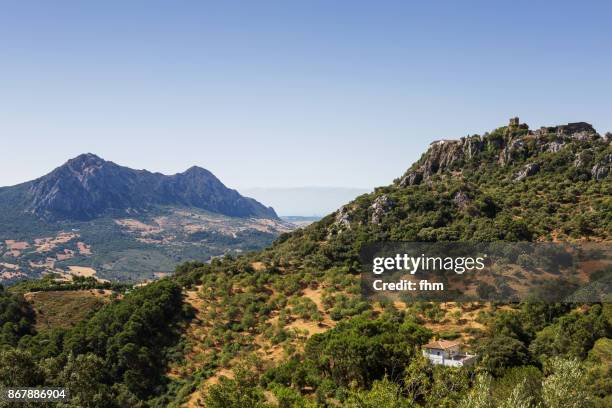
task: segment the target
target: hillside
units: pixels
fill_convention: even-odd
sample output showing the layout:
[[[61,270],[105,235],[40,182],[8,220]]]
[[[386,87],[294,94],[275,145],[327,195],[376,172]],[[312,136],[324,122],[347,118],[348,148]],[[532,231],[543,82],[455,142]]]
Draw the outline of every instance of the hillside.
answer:
[[[533,130],[513,119],[510,124],[483,135],[436,142],[402,177],[341,207],[338,211],[304,228],[280,236],[271,246],[258,252],[215,259],[209,264],[194,262],[179,265],[174,276],[133,291],[61,335],[43,333],[32,336],[33,316],[14,294],[6,301],[15,305],[12,321],[18,321],[5,344],[21,348],[0,354],[0,362],[16,361],[15,355],[47,384],[70,378],[70,370],[99,370],[102,374],[85,390],[72,386],[82,405],[94,404],[94,396],[105,395],[107,406],[306,407],[510,407],[607,406],[612,390],[606,357],[612,332],[612,309],[609,303],[584,305],[531,303],[505,305],[477,303],[370,303],[361,298],[359,252],[364,243],[382,241],[612,241],[612,135],[601,136],[586,122]],[[432,339],[460,339],[470,351],[480,356],[477,367],[456,369],[430,365],[420,355],[420,347]],[[43,372],[40,363],[44,359],[46,366],[55,361],[54,369]]]
[[[102,279],[139,281],[154,279],[172,272],[177,263],[189,260],[205,260],[227,253],[254,250],[270,244],[279,234],[290,230],[292,226],[278,218],[273,209],[224,186],[211,172],[195,166],[182,173],[168,176],[143,170],[134,170],[102,159],[92,154],[85,154],[72,159],[43,177],[16,186],[0,188],[0,282],[13,282],[28,277],[38,277],[47,272],[59,273],[69,279],[73,275],[94,275]]]
[[[319,222],[280,238],[272,247],[252,256],[179,270],[179,281],[198,285],[187,299],[202,298],[201,304],[190,301],[199,311],[199,323],[188,332],[186,361],[178,363],[182,375],[192,379],[226,371],[213,368],[235,366],[238,356],[257,351],[268,366],[299,355],[308,343],[306,339],[360,314],[376,316],[386,309],[364,302],[359,295],[359,249],[366,242],[393,240],[422,241],[497,241],[571,241],[580,240],[609,241],[612,236],[611,166],[612,160],[611,135],[601,136],[589,125],[583,123],[529,130],[527,126],[515,122],[484,135],[434,142],[420,160],[391,185],[359,197]],[[478,347],[487,337],[487,322],[495,321],[495,314],[484,305],[415,305],[393,305],[409,320],[421,322],[441,336],[458,336]],[[202,391],[210,388],[210,380],[202,383],[189,400],[192,407],[203,404]],[[203,343],[208,353],[197,352]]]

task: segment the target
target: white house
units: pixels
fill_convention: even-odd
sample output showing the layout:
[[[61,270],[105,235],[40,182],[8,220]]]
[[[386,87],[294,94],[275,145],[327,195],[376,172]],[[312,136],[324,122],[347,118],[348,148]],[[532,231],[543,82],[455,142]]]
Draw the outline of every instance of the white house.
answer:
[[[423,346],[423,355],[429,359],[434,364],[441,364],[447,366],[457,367],[468,366],[476,362],[477,356],[466,353],[460,351],[461,343],[457,341],[438,340],[436,341],[431,341],[427,344]]]

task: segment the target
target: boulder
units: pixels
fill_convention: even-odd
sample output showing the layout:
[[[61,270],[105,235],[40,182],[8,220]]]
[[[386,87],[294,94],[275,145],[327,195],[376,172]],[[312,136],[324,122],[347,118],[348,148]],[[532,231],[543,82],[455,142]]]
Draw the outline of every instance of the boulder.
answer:
[[[335,223],[340,226],[350,228],[350,224],[351,218],[349,210],[347,206],[343,206],[336,212]]]
[[[454,194],[453,201],[461,210],[463,210],[469,206],[469,205],[472,201],[470,197],[468,196],[466,192],[462,191],[459,191]]]
[[[525,143],[523,139],[515,139],[505,146],[500,154],[499,163],[504,166],[510,163],[514,160],[519,157],[525,157],[527,154],[527,148]]]
[[[565,143],[556,141],[550,142],[552,143],[547,144],[547,151],[555,153],[559,151],[564,147]]]
[[[400,187],[405,187],[411,185],[416,185],[420,183],[422,181],[423,177],[422,173],[418,171],[412,171],[408,173],[402,179],[399,183]]]
[[[593,156],[593,152],[589,149],[585,149],[577,154],[575,159],[574,162],[574,167],[579,168],[581,168],[587,166],[592,160]]]
[[[384,216],[394,205],[393,201],[386,195],[383,195],[376,198],[370,208],[372,210],[371,223],[376,225],[380,224]]]
[[[540,169],[540,168],[539,164],[535,163],[530,163],[526,165],[514,176],[514,181],[519,181],[536,174]]]
[[[605,155],[601,162],[597,164],[591,169],[591,173],[592,177],[596,180],[602,180],[610,174],[612,170],[612,153]]]

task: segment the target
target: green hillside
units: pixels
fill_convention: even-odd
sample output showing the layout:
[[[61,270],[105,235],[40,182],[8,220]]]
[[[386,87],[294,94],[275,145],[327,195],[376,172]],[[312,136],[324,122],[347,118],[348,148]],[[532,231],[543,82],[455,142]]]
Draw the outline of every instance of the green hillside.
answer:
[[[69,385],[75,398],[70,406],[113,407],[135,406],[276,407],[609,407],[612,392],[607,357],[612,330],[611,304],[443,304],[419,302],[412,304],[371,304],[360,297],[358,252],[365,243],[381,241],[610,241],[612,237],[612,135],[601,136],[585,123],[531,130],[514,121],[487,134],[433,143],[417,163],[390,185],[360,197],[316,223],[282,236],[265,250],[236,257],[227,256],[207,264],[193,262],[178,266],[175,276],[149,284],[107,304],[74,327],[35,333],[33,315],[17,294],[3,292],[0,315],[5,317],[0,358],[0,385]],[[421,355],[420,347],[431,339],[459,339],[480,359],[474,368],[450,368],[430,365]]]

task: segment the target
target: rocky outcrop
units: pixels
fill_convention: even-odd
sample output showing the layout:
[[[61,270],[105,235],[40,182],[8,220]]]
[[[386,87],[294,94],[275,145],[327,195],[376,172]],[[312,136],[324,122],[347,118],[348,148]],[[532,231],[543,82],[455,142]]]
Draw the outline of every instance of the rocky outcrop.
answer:
[[[490,145],[495,149],[500,149],[505,147],[506,141],[500,139],[488,137],[488,133],[483,136],[476,135],[453,140],[444,139],[432,142],[428,150],[419,161],[415,167],[410,170],[402,177],[398,183],[400,187],[404,187],[419,184],[433,175],[440,173],[450,168],[455,164],[461,161],[470,160],[483,151]],[[522,142],[518,139],[513,141],[512,146],[501,155],[500,161],[505,163],[509,161],[512,157],[522,146]],[[508,127],[508,132],[527,129],[527,125],[523,124],[518,124],[518,118],[512,118]]]
[[[466,192],[462,191],[459,191],[455,193],[453,197],[453,201],[457,207],[461,210],[465,210],[471,203],[472,201],[471,199]]]
[[[512,140],[503,148],[499,158],[499,163],[503,166],[507,165],[511,163],[515,160],[519,158],[525,158],[528,154],[528,150],[526,144],[524,140],[519,138]]]
[[[592,169],[591,168],[591,173],[592,177],[596,180],[601,180],[608,176],[612,171],[612,153],[605,155],[601,162],[594,165]]]
[[[574,167],[578,168],[582,168],[590,164],[593,158],[593,152],[591,149],[587,149],[578,153],[574,161]]]
[[[555,153],[561,150],[565,145],[565,143],[557,141],[555,141],[548,143],[548,144],[545,151]]]
[[[377,225],[381,223],[384,216],[394,205],[393,201],[386,195],[383,195],[376,198],[370,208],[372,210],[371,223]]]
[[[351,228],[350,227],[351,217],[349,209],[346,205],[341,207],[337,210],[335,218],[335,224],[341,227]]]
[[[461,141],[453,140],[441,140],[432,143],[430,148],[421,167],[424,178],[427,178],[436,173],[441,169],[447,168],[454,162],[462,158],[463,158],[463,152],[461,148]]]
[[[535,175],[540,169],[540,168],[539,164],[535,163],[530,163],[526,165],[514,176],[514,181],[519,181],[531,176]]]
[[[402,187],[410,186],[419,184],[422,180],[423,178],[423,174],[419,171],[410,171],[402,178],[399,184]]]
[[[459,140],[441,140],[431,143],[430,148],[419,162],[417,167],[410,170],[399,180],[399,186],[404,187],[419,184],[433,175],[441,172],[449,168],[454,164],[461,160],[468,160],[473,158],[477,153],[482,151],[484,147],[483,139],[479,136],[460,138]]]
[[[92,154],[83,154],[71,160],[39,179],[10,188],[25,190],[26,201],[24,205],[26,210],[50,221],[61,220],[90,220],[108,213],[129,212],[136,212],[147,209],[155,205],[177,205],[197,208],[229,216],[241,217],[278,218],[273,209],[265,206],[253,199],[241,196],[237,191],[228,188],[209,171],[199,167],[193,167],[183,173],[168,176],[143,170],[134,170],[102,159]]]
[[[592,140],[597,137],[597,133],[591,124],[584,122],[578,122],[574,123],[570,123],[566,125],[558,126],[556,128],[556,132],[558,136],[568,136],[578,140]]]
[[[503,166],[509,166],[544,152],[557,153],[573,141],[594,141],[601,138],[590,123],[578,122],[552,127],[543,127],[534,131],[529,131],[527,124],[520,124],[518,118],[512,118],[508,126],[497,131],[494,136],[487,133],[482,137],[477,135],[454,140],[440,140],[433,142],[428,150],[418,162],[397,182],[400,187],[406,187],[421,184],[435,174],[439,174],[451,169],[459,163],[470,160],[480,153],[494,151],[499,152],[498,163]],[[533,174],[539,170],[539,164],[526,165],[513,179],[520,180]],[[594,171],[602,175],[605,171],[601,165]],[[608,143],[612,143],[612,134],[606,134],[605,139]]]

